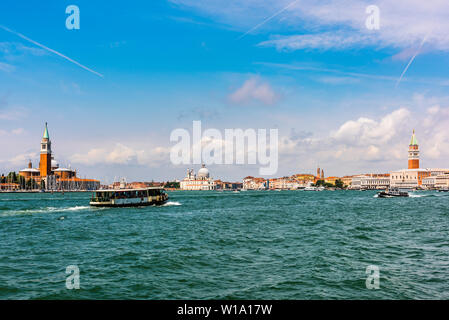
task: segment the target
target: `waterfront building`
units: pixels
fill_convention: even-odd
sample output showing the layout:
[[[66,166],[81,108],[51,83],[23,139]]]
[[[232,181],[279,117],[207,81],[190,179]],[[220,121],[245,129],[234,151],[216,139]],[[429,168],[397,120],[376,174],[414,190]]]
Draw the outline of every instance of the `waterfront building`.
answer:
[[[390,173],[390,186],[407,189],[424,188],[437,188],[437,180],[440,185],[445,185],[446,174],[449,173],[449,169],[443,169],[439,168],[431,169],[424,169],[420,168],[420,155],[418,142],[416,137],[414,129],[409,146],[408,157],[408,169],[398,170]]]
[[[263,178],[257,178],[250,176],[248,176],[243,179],[243,189],[248,190],[264,190],[270,187],[270,181]]]
[[[351,185],[350,189],[363,190],[374,190],[378,189],[380,190],[388,188],[390,185],[390,174],[366,174],[364,175],[360,175],[352,177]]]
[[[292,179],[299,183],[300,186],[307,186],[314,182],[315,180],[315,176],[311,174],[296,174],[290,177]]]
[[[285,190],[296,189],[300,188],[300,183],[292,178],[293,177],[281,177],[283,178],[279,178],[269,179],[269,189]]]
[[[447,173],[438,174],[434,174],[424,179],[423,180],[422,185],[427,189],[444,189],[449,188],[449,172],[445,172]]]
[[[186,177],[180,182],[180,189],[185,190],[216,190],[216,185],[214,181],[210,176],[209,170],[208,170],[203,163],[202,168],[201,168],[196,176],[193,169],[188,169]]]
[[[325,183],[329,183],[335,185],[335,183],[337,180],[341,180],[340,177],[330,176],[332,177],[323,178],[322,180],[326,181],[325,182]]]
[[[356,176],[345,176],[341,178],[342,181],[344,186],[349,187],[351,187],[352,183],[352,179]]]
[[[46,122],[43,136],[41,140],[39,168],[33,168],[31,160],[29,162],[27,167],[19,171],[19,175],[28,180],[34,180],[39,186],[43,186],[48,190],[97,190],[100,186],[100,181],[93,179],[82,179],[77,177],[76,169],[75,171],[70,168],[60,168],[58,162],[53,158],[50,138],[47,124]]]
[[[19,171],[19,175],[23,177],[27,180],[29,179],[33,179],[40,182],[41,178],[41,171],[38,169],[32,167],[32,164],[31,159],[28,164],[28,167],[23,169]]]
[[[220,180],[215,180],[216,189],[219,190],[239,190],[243,188],[243,183],[237,182],[224,182]]]
[[[449,187],[449,172],[444,174],[436,176],[436,180],[435,187],[437,189],[448,189]]]
[[[423,188],[423,182],[424,180],[432,175],[432,169],[420,169],[420,157],[419,146],[414,129],[412,135],[409,145],[408,152],[408,168],[394,171],[390,173],[390,186],[393,187],[408,189]],[[426,182],[428,185],[431,181],[426,180]]]
[[[404,169],[396,171],[389,173],[391,174],[390,179],[390,183],[391,187],[394,187],[408,189],[420,188],[423,184],[423,180],[431,175],[430,169]]]
[[[132,182],[127,185],[127,188],[134,189],[141,189],[149,187],[149,184],[144,182]]]
[[[19,184],[15,183],[11,183],[5,182],[7,183],[0,183],[0,191],[14,191],[19,190],[20,187]]]

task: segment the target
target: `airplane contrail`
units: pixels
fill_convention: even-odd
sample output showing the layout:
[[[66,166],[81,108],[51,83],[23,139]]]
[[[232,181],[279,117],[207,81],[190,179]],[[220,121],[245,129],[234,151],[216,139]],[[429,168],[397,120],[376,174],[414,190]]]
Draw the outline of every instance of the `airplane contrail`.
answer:
[[[397,82],[395,86],[395,88],[397,88],[401,81],[403,77],[414,60],[421,50],[429,35],[430,34],[427,34],[422,41],[418,49],[414,55],[412,57],[406,66]]]
[[[238,38],[236,39],[238,40],[242,39],[244,37],[248,34],[255,30],[261,26],[274,18],[298,2],[300,1],[298,0],[296,0],[294,1],[279,11],[274,14],[246,32]]]
[[[57,55],[63,58],[92,73],[100,77],[105,78],[102,74],[95,71],[89,68],[70,58],[61,53],[35,41],[31,39],[20,33],[10,29],[4,26],[0,25],[0,28],[17,36],[33,44]]]

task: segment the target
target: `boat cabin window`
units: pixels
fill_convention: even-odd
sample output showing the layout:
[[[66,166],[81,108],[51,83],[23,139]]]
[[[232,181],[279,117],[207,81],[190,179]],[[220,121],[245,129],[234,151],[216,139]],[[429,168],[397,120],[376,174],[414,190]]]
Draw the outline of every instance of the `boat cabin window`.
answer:
[[[147,189],[143,190],[137,190],[117,191],[119,190],[111,191],[99,191],[95,192],[94,197],[100,202],[104,202],[109,201],[112,199],[119,199],[140,198],[144,198],[150,196],[159,196],[164,194],[164,191],[161,189]]]
[[[149,195],[152,196],[156,196],[161,195],[161,189],[150,189],[149,191]]]

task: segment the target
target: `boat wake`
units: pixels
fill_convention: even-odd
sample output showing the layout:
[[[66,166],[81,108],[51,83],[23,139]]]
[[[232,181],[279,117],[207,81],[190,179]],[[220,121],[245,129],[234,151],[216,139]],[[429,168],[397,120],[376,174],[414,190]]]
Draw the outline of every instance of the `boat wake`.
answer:
[[[90,207],[88,206],[76,206],[74,207],[63,208],[59,207],[50,207],[35,209],[34,209],[12,210],[3,212],[1,216],[22,215],[41,213],[45,213],[62,212],[67,212],[83,210],[90,209]]]
[[[181,206],[182,204],[178,202],[174,201],[170,201],[166,203],[161,206]]]
[[[434,195],[428,194],[416,194],[410,193],[409,196],[411,198],[418,198],[432,196]]]

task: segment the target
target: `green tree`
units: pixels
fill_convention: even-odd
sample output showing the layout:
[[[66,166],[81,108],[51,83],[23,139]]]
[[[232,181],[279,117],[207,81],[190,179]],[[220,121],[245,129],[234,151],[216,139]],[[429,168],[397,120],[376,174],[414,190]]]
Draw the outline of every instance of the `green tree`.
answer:
[[[180,183],[178,182],[166,182],[164,186],[164,188],[172,188],[179,189],[180,187]]]
[[[31,179],[27,179],[29,180],[26,180],[25,189],[30,190],[32,189],[32,184]]]
[[[18,183],[18,178],[16,172],[10,172],[7,177],[7,182],[12,183]]]
[[[34,190],[38,188],[38,186],[37,182],[33,179],[31,179],[32,181],[32,189]]]
[[[20,189],[25,189],[26,185],[26,179],[22,176],[19,175],[18,177],[18,181]]]
[[[335,182],[335,187],[341,189],[345,188],[344,187],[344,184],[342,180],[341,179],[337,179]]]

